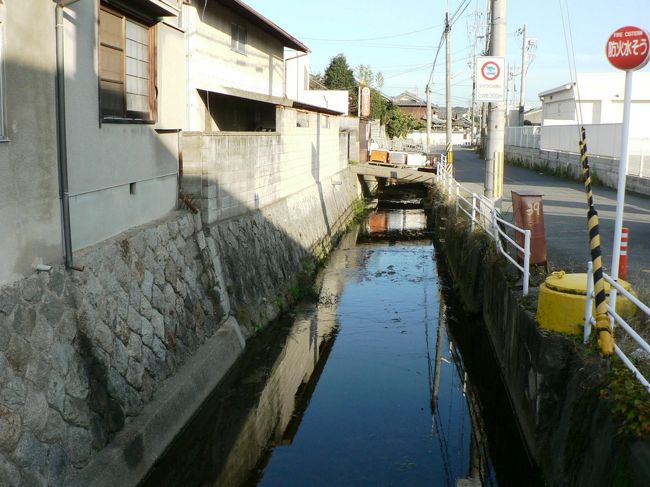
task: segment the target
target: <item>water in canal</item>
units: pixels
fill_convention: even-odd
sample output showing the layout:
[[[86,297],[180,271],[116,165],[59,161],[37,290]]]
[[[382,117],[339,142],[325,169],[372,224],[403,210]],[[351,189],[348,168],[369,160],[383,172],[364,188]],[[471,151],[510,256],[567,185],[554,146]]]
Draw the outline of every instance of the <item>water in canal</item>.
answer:
[[[242,360],[231,371],[146,480],[145,485],[286,486],[477,486],[538,485],[539,479],[521,443],[480,319],[465,316],[439,274],[432,239],[426,231],[426,218],[419,204],[420,193],[387,193],[362,225],[346,235],[318,277],[319,302],[305,302],[249,342]]]

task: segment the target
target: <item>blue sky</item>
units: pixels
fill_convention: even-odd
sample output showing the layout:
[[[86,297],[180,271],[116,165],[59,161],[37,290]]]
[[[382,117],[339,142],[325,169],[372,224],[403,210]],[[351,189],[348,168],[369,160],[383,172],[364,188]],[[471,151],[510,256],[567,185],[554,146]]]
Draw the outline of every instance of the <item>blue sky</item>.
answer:
[[[392,0],[330,0],[326,1],[266,0],[245,0],[251,6],[311,47],[311,72],[322,72],[332,57],[341,52],[345,54],[351,66],[366,64],[383,73],[385,80],[383,91],[389,95],[395,95],[405,90],[416,91],[423,97],[431,66],[442,31],[447,4],[445,0],[415,0],[399,2]],[[527,106],[539,105],[537,93],[571,81],[561,18],[560,1],[510,0],[508,10],[508,59],[518,70],[521,63],[521,36],[515,33],[526,22],[529,37],[536,37],[538,46],[533,62],[529,65],[526,94]],[[570,13],[577,72],[613,72],[604,55],[604,45],[611,32],[624,25],[635,25],[650,30],[650,0],[566,0]],[[475,11],[485,12],[488,0],[471,0],[470,5],[452,28],[453,87],[452,92],[454,105],[468,105],[471,97],[471,71],[468,65],[471,55],[470,31]],[[433,78],[433,103],[444,104],[444,45]],[[450,0],[451,12],[455,10],[462,0]]]

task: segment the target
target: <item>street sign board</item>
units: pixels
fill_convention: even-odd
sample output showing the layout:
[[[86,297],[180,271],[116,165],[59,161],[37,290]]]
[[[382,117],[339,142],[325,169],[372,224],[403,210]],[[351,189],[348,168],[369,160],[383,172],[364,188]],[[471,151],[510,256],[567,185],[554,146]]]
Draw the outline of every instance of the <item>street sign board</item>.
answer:
[[[482,102],[499,102],[505,100],[505,57],[497,57],[477,56],[475,65],[476,95],[476,100]]]
[[[371,107],[370,99],[371,97],[371,89],[367,86],[362,86],[360,92],[361,90],[361,117],[370,117]]]
[[[615,67],[622,70],[634,70],[639,69],[645,66],[650,58],[650,38],[648,34],[644,29],[633,26],[626,26],[616,30],[609,38],[606,45],[606,55],[609,62]]]

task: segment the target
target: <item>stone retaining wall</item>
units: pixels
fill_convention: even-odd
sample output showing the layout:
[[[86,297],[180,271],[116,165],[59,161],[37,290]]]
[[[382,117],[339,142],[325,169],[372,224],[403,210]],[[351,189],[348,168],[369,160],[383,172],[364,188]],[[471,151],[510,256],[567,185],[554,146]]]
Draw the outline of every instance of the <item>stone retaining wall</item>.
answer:
[[[207,385],[217,381],[243,349],[243,335],[248,335],[277,315],[283,304],[277,297],[286,295],[307,259],[322,257],[351,215],[350,207],[359,194],[356,177],[346,170],[332,178],[259,211],[204,228],[200,216],[180,211],[165,219],[130,231],[75,254],[75,264],[85,267],[82,272],[67,271],[60,266],[0,289],[0,485],[4,485],[135,484],[155,459],[147,454],[147,440],[161,450],[160,440],[142,432],[156,423],[145,418],[157,418],[167,407],[165,427],[172,433],[184,426],[180,418],[189,416],[211,390]],[[113,454],[119,464],[97,469],[106,463],[111,444],[124,445],[120,455]],[[201,382],[184,401],[186,377]],[[245,326],[242,331],[232,315],[239,315]],[[197,361],[200,350],[212,347],[202,359]],[[136,455],[129,438],[138,438]],[[218,330],[230,330],[220,339]]]

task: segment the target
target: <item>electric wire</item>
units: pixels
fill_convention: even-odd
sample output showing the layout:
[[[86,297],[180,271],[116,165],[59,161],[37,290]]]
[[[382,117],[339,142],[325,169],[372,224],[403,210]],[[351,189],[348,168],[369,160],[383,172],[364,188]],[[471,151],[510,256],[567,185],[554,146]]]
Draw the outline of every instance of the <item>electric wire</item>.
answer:
[[[360,42],[378,40],[388,39],[393,38],[402,37],[431,30],[445,26],[443,25],[437,25],[415,30],[402,33],[383,36],[366,38],[346,39],[317,38],[306,37],[302,37],[302,39],[314,41],[320,41],[343,42]]]

